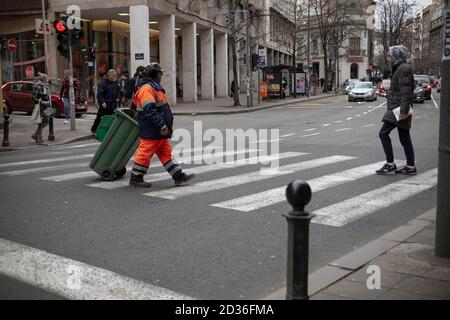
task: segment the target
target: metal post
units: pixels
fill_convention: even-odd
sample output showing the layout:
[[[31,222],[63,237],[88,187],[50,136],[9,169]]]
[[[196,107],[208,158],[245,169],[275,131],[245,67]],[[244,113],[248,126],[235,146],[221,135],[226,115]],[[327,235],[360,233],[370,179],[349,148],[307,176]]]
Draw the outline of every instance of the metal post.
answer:
[[[54,120],[53,116],[49,118],[49,132],[48,139],[49,141],[53,141],[55,140],[54,129],[54,123],[53,118]]]
[[[249,33],[250,25],[250,12],[248,6],[248,2],[247,0],[246,21],[246,66],[247,72],[246,87],[247,107],[251,107],[251,91],[250,86],[251,68],[251,64],[250,43],[250,37]]]
[[[310,186],[305,182],[301,180],[295,180],[289,184],[286,190],[286,195],[287,201],[292,205],[293,210],[287,214],[282,215],[287,219],[288,227],[288,240],[287,263],[287,283],[286,300],[308,300],[308,273],[309,239],[309,229],[310,221],[315,216],[304,211],[304,207],[310,202],[312,194]]]
[[[450,97],[450,55],[448,51],[450,42],[450,5],[449,0],[446,0],[443,12],[443,19],[444,37],[443,41],[444,57],[441,69],[442,82],[440,96],[440,123],[439,146],[438,174],[437,195],[437,209],[436,226],[435,249],[435,255],[439,257],[450,258],[450,199],[449,195],[450,185]]]
[[[47,47],[47,43],[46,24],[46,20],[45,9],[45,5],[44,0],[41,1],[42,9],[42,16],[44,28],[43,27],[44,46],[45,72],[48,76],[48,58],[47,51],[48,53]]]
[[[310,80],[310,5],[309,0],[308,0],[307,11],[308,9],[307,18],[307,96],[309,99],[310,95],[310,89],[311,85]]]
[[[9,139],[9,117],[10,117],[6,111],[6,108],[3,113],[4,118],[3,129],[3,136],[2,147],[8,147],[10,146]]]
[[[95,56],[94,57],[94,93],[94,102],[97,109],[98,109],[97,92],[97,60],[96,56]],[[96,54],[96,44],[94,41],[93,46],[94,50],[95,48],[94,55],[97,55]]]
[[[75,120],[76,116],[75,111],[75,97],[73,85],[73,72],[72,57],[71,34],[71,30],[69,27],[68,32],[68,46],[69,52],[68,56],[69,62],[69,89],[70,111],[70,127],[71,131],[77,130],[76,129],[76,124]]]

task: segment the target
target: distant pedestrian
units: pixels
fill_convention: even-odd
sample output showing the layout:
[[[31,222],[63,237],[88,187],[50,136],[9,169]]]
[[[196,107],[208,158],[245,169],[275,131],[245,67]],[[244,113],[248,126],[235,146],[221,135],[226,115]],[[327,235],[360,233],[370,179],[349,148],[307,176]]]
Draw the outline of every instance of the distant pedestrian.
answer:
[[[63,77],[63,81],[61,87],[60,96],[60,100],[62,100],[64,105],[64,114],[65,118],[64,123],[68,125],[70,118],[70,81],[69,76],[70,78],[70,72],[66,69],[64,72]],[[80,87],[79,81],[77,79],[73,78],[74,98],[75,100],[75,96],[79,93]]]
[[[35,132],[32,136],[32,139],[38,144],[43,144],[42,133],[43,129],[48,125],[49,120],[55,113],[51,103],[51,98],[50,91],[48,87],[49,83],[49,79],[46,74],[40,73],[35,83],[33,88],[32,99],[35,105],[38,105],[38,120],[37,118],[38,126]]]
[[[325,80],[326,79],[322,78],[320,80],[321,89],[323,90],[324,86]]]
[[[119,82],[118,80],[120,91],[119,89],[119,94],[118,107],[123,108],[121,107],[125,107],[127,103],[126,92],[126,85],[129,79],[129,74],[126,70],[121,76]]]
[[[192,179],[194,175],[186,175],[181,168],[172,157],[172,146],[170,141],[173,131],[173,115],[169,106],[165,92],[160,83],[164,71],[161,67],[159,63],[152,63],[145,68],[144,77],[139,83],[139,87],[134,97],[134,102],[137,107],[138,115],[138,122],[140,141],[137,153],[134,159],[134,163],[129,184],[132,187],[142,187],[147,188],[151,187],[151,183],[144,181],[143,177],[147,172],[152,158],[155,154],[163,165],[174,181],[176,186],[180,186],[185,184]]]
[[[136,108],[133,104],[133,96],[138,85],[139,81],[142,77],[143,71],[144,73],[145,68],[144,66],[140,66],[138,67],[137,67],[136,71],[133,77],[127,81],[126,86],[125,94],[126,98],[130,101],[131,107],[132,108]]]
[[[97,94],[97,99],[99,106],[96,118],[92,127],[91,128],[91,133],[95,134],[99,124],[102,116],[107,115],[112,115],[117,107],[118,100],[120,88],[118,83],[116,79],[117,75],[116,71],[114,69],[110,69],[100,83]]]
[[[387,110],[382,120],[383,124],[379,134],[386,157],[387,162],[383,167],[376,171],[377,174],[392,174],[396,173],[412,175],[416,174],[414,151],[410,135],[412,116],[410,112],[412,108],[414,95],[414,78],[411,66],[406,62],[407,58],[407,49],[403,46],[392,46],[387,53],[387,59],[392,67],[392,76],[389,93],[387,97]],[[398,130],[400,141],[403,147],[407,161],[406,166],[400,169],[397,169],[394,159],[393,149],[389,135],[391,131],[396,128]],[[399,111],[398,121],[393,111]]]

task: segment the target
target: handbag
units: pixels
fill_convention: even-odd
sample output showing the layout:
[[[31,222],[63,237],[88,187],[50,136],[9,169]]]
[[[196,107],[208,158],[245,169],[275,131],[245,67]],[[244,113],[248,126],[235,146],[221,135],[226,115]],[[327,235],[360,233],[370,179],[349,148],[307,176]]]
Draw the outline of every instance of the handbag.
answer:
[[[32,113],[31,118],[31,122],[36,124],[40,124],[42,121],[41,115],[40,112],[40,104],[38,103],[39,104],[35,104],[35,107]]]
[[[44,115],[48,118],[53,117],[56,113],[55,109],[51,106],[49,106],[43,110]]]

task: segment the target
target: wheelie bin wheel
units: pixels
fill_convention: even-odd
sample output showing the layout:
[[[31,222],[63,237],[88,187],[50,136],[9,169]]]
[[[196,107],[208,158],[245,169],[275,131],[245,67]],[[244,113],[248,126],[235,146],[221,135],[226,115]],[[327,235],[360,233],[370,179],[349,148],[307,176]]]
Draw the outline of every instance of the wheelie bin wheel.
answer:
[[[102,179],[106,180],[108,181],[113,180],[114,176],[114,173],[112,169],[110,168],[104,168],[106,169],[102,170],[101,175]]]
[[[126,167],[123,168],[114,174],[118,177],[119,178],[123,177],[126,173]]]

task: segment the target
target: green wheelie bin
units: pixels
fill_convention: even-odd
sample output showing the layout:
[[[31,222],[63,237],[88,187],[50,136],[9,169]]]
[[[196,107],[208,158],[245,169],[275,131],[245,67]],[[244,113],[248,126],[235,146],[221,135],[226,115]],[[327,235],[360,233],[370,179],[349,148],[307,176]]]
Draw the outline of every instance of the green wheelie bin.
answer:
[[[109,181],[115,178],[124,176],[126,172],[126,165],[136,150],[139,144],[139,136],[138,125],[132,110],[128,109],[115,109],[116,118],[107,132],[102,143],[96,152],[89,165],[90,168],[100,175],[102,179]]]

